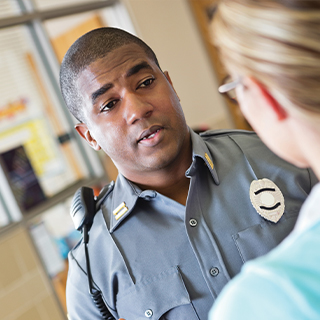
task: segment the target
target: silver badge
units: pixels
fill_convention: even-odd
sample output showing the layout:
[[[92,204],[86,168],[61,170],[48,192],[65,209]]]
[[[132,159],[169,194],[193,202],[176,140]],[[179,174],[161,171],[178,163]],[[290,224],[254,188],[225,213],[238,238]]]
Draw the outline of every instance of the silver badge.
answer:
[[[253,206],[260,215],[264,218],[275,223],[279,221],[282,216],[284,212],[285,207],[284,198],[282,193],[276,184],[267,178],[251,181],[250,190],[250,199]]]

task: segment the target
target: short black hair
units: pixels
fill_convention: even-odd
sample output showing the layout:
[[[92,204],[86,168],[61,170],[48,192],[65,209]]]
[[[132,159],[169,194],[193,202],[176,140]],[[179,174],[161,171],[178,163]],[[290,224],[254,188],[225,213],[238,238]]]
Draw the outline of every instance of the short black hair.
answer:
[[[82,99],[77,89],[76,82],[81,72],[89,66],[93,62],[104,57],[109,53],[118,48],[124,45],[131,44],[137,44],[145,51],[149,58],[153,60],[161,71],[161,69],[155,54],[151,48],[147,44],[137,37],[121,29],[108,27],[95,29],[83,35],[74,42],[65,55],[62,62],[60,70],[60,89],[65,102],[68,109],[75,118],[81,122],[85,122],[82,105],[83,104]]]

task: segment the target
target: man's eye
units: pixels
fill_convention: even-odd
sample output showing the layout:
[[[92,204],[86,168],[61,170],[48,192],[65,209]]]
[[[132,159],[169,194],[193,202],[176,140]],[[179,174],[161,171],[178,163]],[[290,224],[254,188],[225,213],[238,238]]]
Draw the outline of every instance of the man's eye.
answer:
[[[151,85],[153,83],[154,79],[155,78],[150,78],[142,82],[139,86],[140,87],[147,87]]]
[[[100,109],[101,112],[106,111],[108,111],[114,107],[117,102],[117,100],[113,100],[108,103],[102,106]]]

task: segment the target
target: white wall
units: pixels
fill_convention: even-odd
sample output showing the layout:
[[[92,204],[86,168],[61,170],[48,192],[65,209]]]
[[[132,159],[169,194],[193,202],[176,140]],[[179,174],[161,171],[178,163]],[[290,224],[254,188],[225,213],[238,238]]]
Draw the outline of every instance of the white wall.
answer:
[[[218,85],[206,51],[189,5],[188,0],[122,0],[129,12],[138,36],[144,40],[156,53],[163,70],[168,70],[176,90],[180,98],[186,116],[187,122],[190,127],[198,127],[204,124],[212,128],[231,127],[231,124],[228,111],[223,99],[219,94],[217,90]]]

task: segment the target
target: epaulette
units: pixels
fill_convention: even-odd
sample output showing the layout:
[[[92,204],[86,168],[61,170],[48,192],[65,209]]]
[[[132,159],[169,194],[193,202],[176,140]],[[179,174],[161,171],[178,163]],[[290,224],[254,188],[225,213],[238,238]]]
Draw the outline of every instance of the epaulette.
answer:
[[[224,136],[238,134],[257,134],[253,131],[244,130],[236,129],[222,129],[218,130],[210,130],[200,133],[200,136],[203,137],[220,136]]]

